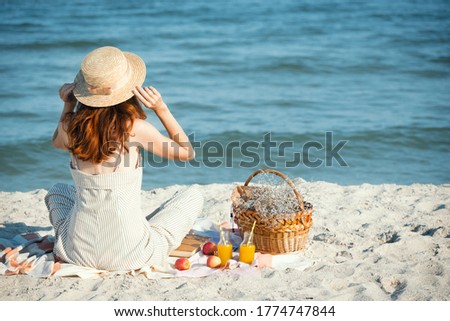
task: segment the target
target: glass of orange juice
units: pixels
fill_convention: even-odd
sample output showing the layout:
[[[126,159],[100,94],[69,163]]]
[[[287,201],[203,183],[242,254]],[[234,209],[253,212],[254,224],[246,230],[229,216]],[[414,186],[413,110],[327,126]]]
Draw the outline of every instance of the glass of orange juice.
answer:
[[[232,245],[231,241],[230,243],[230,238],[229,231],[223,231],[223,229],[220,233],[220,241],[217,247],[218,249],[218,256],[221,260],[221,265],[219,266],[225,266],[228,260],[232,259],[233,250]]]
[[[253,243],[253,234],[247,231],[244,234],[244,238],[240,246],[239,257],[239,261],[242,262],[249,264],[253,264],[252,263],[254,259],[255,251],[255,246]]]

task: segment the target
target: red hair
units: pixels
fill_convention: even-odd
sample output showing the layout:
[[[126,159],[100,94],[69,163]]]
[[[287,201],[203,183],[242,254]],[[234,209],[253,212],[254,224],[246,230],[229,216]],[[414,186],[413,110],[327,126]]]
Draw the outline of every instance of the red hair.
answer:
[[[91,107],[78,102],[76,112],[68,114],[66,119],[68,125],[67,130],[69,145],[67,147],[70,152],[78,158],[84,161],[89,161],[98,164],[108,159],[114,152],[123,148],[129,153],[129,150],[125,143],[129,138],[131,129],[134,123],[135,119],[145,119],[146,115],[136,97],[134,96],[128,100],[114,106],[101,108],[95,107]]]

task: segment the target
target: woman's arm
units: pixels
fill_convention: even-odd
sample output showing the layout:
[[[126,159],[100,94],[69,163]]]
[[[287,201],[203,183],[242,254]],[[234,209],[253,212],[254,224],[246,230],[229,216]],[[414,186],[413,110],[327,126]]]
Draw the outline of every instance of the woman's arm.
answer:
[[[133,92],[140,101],[148,108],[154,111],[164,126],[168,133],[170,138],[163,135],[149,123],[145,121],[136,121],[133,127],[136,136],[134,138],[148,150],[162,157],[184,161],[186,161],[194,158],[195,154],[194,150],[187,136],[182,128],[171,113],[158,91],[155,88],[151,87],[137,87]]]
[[[53,135],[52,140],[52,144],[55,148],[67,150],[67,146],[68,140],[66,132],[63,127],[65,118],[68,113],[73,112],[77,102],[73,94],[73,91],[75,87],[74,83],[67,84],[66,82],[59,90],[59,94],[64,103],[64,107],[59,120],[58,125]]]

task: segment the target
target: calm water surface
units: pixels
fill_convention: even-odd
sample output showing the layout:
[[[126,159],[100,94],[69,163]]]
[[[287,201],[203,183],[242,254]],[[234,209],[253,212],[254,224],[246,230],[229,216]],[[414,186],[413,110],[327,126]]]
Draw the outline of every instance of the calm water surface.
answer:
[[[72,81],[84,56],[96,47],[110,45],[137,53],[145,60],[148,70],[146,83],[158,88],[175,115],[188,133],[194,133],[197,142],[218,141],[223,147],[231,142],[262,141],[265,134],[270,132],[275,142],[292,141],[293,145],[283,157],[272,150],[275,167],[292,177],[300,176],[309,181],[324,180],[341,184],[382,183],[450,183],[450,173],[450,2],[445,1],[282,1],[278,4],[267,1],[1,1],[0,20],[0,99],[0,191],[27,191],[39,188],[47,189],[55,182],[71,182],[67,154],[50,147],[50,140],[62,107],[56,92],[62,83]],[[197,149],[197,159],[203,166],[182,168],[172,163],[162,169],[146,164],[143,188],[148,189],[165,185],[242,181],[257,168],[266,167],[262,162],[254,168],[241,168],[238,163],[249,159],[237,150],[228,153],[232,167],[206,168],[204,151]],[[284,164],[310,140],[325,145],[325,132],[333,132],[334,146],[340,140],[349,140],[339,153],[349,166],[343,167],[334,161],[332,166],[307,167],[302,163],[287,169]],[[312,159],[324,159],[325,152],[313,148]],[[149,121],[162,129],[155,116],[149,112]],[[255,152],[263,159],[263,150],[259,148]]]

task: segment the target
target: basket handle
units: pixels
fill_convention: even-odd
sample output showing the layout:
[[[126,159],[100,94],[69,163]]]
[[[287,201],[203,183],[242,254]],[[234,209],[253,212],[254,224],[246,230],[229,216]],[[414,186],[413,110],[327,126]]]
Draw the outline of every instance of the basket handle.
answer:
[[[304,203],[302,198],[300,194],[291,180],[284,174],[278,171],[272,169],[266,168],[267,169],[262,169],[257,171],[250,175],[244,184],[244,186],[248,186],[248,185],[253,178],[258,175],[264,173],[269,173],[274,174],[282,178],[293,190],[299,202],[301,210],[303,211],[304,209]]]

